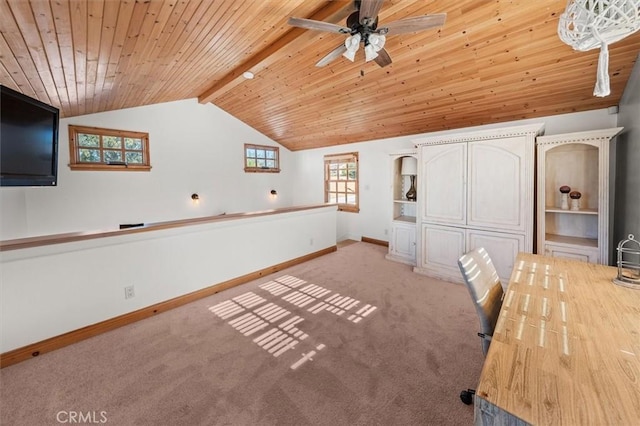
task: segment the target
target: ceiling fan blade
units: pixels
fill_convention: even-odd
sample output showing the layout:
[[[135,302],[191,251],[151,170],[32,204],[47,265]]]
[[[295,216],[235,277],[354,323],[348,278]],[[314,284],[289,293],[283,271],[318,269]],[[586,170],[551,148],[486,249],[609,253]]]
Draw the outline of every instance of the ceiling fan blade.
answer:
[[[359,20],[360,24],[365,24],[365,19],[369,19],[369,24],[373,23],[376,19],[381,8],[384,0],[361,0],[359,11]]]
[[[387,51],[383,48],[377,52],[379,54],[378,55],[374,60],[380,67],[384,67],[391,64],[393,62],[392,61]]]
[[[446,18],[446,13],[434,14],[408,18],[392,22],[379,27],[376,31],[384,34],[392,35],[415,32],[423,30],[435,28],[444,25]]]
[[[341,44],[316,63],[316,67],[323,67],[327,65],[334,60],[342,55],[347,49],[344,43],[341,43]]]
[[[289,25],[306,29],[336,33],[348,34],[352,31],[350,28],[326,22],[302,18],[290,17],[288,21]]]

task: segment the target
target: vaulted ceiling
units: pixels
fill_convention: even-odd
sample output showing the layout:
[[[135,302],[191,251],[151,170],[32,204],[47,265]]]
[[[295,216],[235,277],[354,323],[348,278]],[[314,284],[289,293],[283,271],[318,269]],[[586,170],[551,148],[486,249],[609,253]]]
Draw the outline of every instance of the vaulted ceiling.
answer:
[[[558,20],[567,0],[506,1],[502,0],[385,0],[378,17],[381,23],[427,14],[447,13],[443,28],[388,36],[385,47],[394,62],[382,69],[374,62],[365,62],[361,48],[353,63],[341,56],[322,69],[314,64],[346,39],[344,35],[293,28],[286,23],[289,17],[308,18],[341,24],[354,8],[354,1],[292,0],[55,0],[0,0],[0,83],[60,108],[65,117],[191,98],[213,103],[291,150],[304,149],[608,107],[618,103],[640,50],[640,31],[610,46],[611,96],[593,97],[598,51],[578,52],[562,42],[557,35]],[[242,77],[244,71],[252,71],[256,78],[248,80]]]

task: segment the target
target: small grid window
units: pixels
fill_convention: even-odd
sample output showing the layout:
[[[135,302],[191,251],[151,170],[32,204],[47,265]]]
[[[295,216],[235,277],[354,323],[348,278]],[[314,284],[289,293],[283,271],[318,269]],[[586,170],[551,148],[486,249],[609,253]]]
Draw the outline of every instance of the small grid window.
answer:
[[[244,149],[245,166],[244,168],[245,172],[273,172],[277,173],[280,172],[279,161],[279,147],[245,144]]]
[[[358,153],[344,153],[346,154],[328,155],[324,157],[325,171],[325,202],[337,204],[341,211],[359,212],[358,181]]]
[[[148,133],[69,125],[70,161],[70,169],[77,170],[150,170],[149,151],[149,140]]]

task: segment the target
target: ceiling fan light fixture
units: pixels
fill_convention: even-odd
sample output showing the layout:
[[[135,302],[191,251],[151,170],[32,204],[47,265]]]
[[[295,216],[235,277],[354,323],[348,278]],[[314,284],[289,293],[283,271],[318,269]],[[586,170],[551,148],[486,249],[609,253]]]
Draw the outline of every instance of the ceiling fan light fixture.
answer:
[[[380,51],[384,46],[386,41],[386,37],[384,35],[380,35],[375,33],[371,33],[368,38],[369,44],[371,44],[374,48],[376,52]]]
[[[343,53],[343,56],[353,62],[355,59],[355,55],[358,49],[361,39],[361,34],[357,33],[348,37],[345,41],[346,52]]]
[[[347,50],[347,51],[343,53],[343,56],[352,62],[354,62],[355,58],[356,51],[351,51]]]
[[[378,55],[378,54],[375,48],[372,44],[367,44],[364,49],[365,53],[365,61],[368,62],[375,59]]]
[[[355,0],[351,6],[355,6],[346,20],[346,27],[319,20],[290,17],[288,21],[289,25],[304,29],[343,34],[347,35],[346,40],[335,48],[316,63],[316,67],[324,67],[342,55],[353,63],[360,43],[364,44],[366,61],[374,60],[381,68],[390,65],[392,61],[385,47],[385,36],[389,34],[396,35],[443,27],[447,13],[432,14],[406,18],[380,25],[378,13],[382,7],[385,0]],[[568,0],[575,1],[599,2],[604,1],[623,1],[621,0]],[[640,0],[624,0],[639,2]]]

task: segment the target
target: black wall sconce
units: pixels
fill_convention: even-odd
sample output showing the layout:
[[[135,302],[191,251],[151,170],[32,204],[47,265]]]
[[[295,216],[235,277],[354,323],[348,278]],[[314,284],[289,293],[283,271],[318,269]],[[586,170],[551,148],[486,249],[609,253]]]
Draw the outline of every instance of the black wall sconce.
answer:
[[[274,189],[273,188],[270,192],[271,195],[275,197],[276,195],[277,197],[277,191]]]
[[[199,195],[197,193],[193,193],[191,196],[192,201],[197,204],[198,202],[199,204]]]

